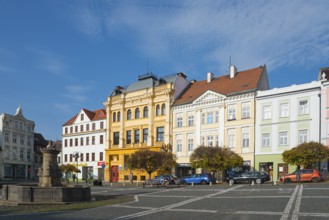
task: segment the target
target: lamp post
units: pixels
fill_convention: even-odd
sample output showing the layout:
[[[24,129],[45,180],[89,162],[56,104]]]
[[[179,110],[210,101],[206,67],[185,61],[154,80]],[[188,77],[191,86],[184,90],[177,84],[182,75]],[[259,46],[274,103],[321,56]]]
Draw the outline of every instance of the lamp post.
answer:
[[[161,148],[164,152],[165,150],[166,155],[165,162],[166,160],[165,164],[166,162],[165,167],[165,172],[168,168],[168,163],[167,159],[168,155],[168,152],[171,151],[171,146],[172,148],[171,144],[168,143],[168,144],[163,143]]]
[[[74,159],[75,157],[76,163],[76,168],[77,168],[76,172],[77,186],[78,184],[78,164],[79,152],[74,152],[73,155]]]

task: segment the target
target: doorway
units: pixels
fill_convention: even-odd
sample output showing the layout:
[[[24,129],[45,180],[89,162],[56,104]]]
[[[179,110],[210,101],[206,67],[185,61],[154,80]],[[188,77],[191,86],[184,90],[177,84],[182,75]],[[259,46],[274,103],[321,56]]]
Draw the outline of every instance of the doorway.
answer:
[[[118,182],[119,177],[118,166],[112,166],[111,169],[110,178],[111,176],[110,181],[111,182]]]

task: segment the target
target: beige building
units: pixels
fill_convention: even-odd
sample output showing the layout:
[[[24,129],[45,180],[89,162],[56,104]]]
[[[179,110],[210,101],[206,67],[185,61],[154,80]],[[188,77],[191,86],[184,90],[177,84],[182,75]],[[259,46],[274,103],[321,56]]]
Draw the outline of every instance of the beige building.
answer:
[[[127,165],[127,161],[130,155],[137,151],[142,149],[161,150],[163,144],[172,144],[172,127],[171,106],[175,100],[189,84],[189,82],[183,73],[178,73],[159,78],[153,74],[146,74],[138,77],[138,81],[133,83],[126,87],[117,86],[109,96],[105,103],[107,116],[107,134],[106,165],[106,170],[105,179],[112,182],[125,181],[130,180],[130,175],[136,181],[144,181],[148,175],[144,172],[140,171],[130,171]]]
[[[228,147],[243,157],[245,165],[244,169],[254,169],[254,155],[255,143],[254,139],[255,121],[255,99],[256,91],[269,89],[266,66],[262,66],[247,70],[238,72],[235,66],[231,66],[229,74],[217,77],[210,73],[207,74],[207,79],[199,82],[195,82],[186,90],[182,96],[177,99],[173,106],[173,153],[178,157],[177,176],[184,176],[195,171],[190,167],[190,156],[195,148],[201,146],[224,147]]]

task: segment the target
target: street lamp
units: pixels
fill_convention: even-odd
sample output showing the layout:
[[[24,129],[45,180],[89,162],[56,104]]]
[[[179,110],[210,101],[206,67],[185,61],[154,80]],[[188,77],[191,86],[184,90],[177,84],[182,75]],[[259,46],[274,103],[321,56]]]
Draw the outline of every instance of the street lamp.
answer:
[[[166,160],[165,164],[166,162],[165,167],[165,172],[168,168],[168,161],[167,160],[168,152],[171,151],[172,146],[170,146],[172,145],[168,143],[168,144],[163,143],[161,148],[164,152],[165,150],[166,155],[165,162]]]
[[[77,186],[78,184],[78,164],[79,152],[74,152],[73,155],[74,159],[75,157],[76,163],[76,168],[77,168],[76,172]]]

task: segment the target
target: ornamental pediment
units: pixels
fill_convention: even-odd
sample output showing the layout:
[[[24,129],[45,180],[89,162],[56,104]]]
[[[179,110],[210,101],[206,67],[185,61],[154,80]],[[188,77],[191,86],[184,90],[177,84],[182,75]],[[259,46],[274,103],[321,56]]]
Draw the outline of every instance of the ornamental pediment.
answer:
[[[202,103],[212,101],[225,101],[223,100],[227,97],[223,95],[209,90],[207,90],[207,91],[194,101],[193,104]]]

